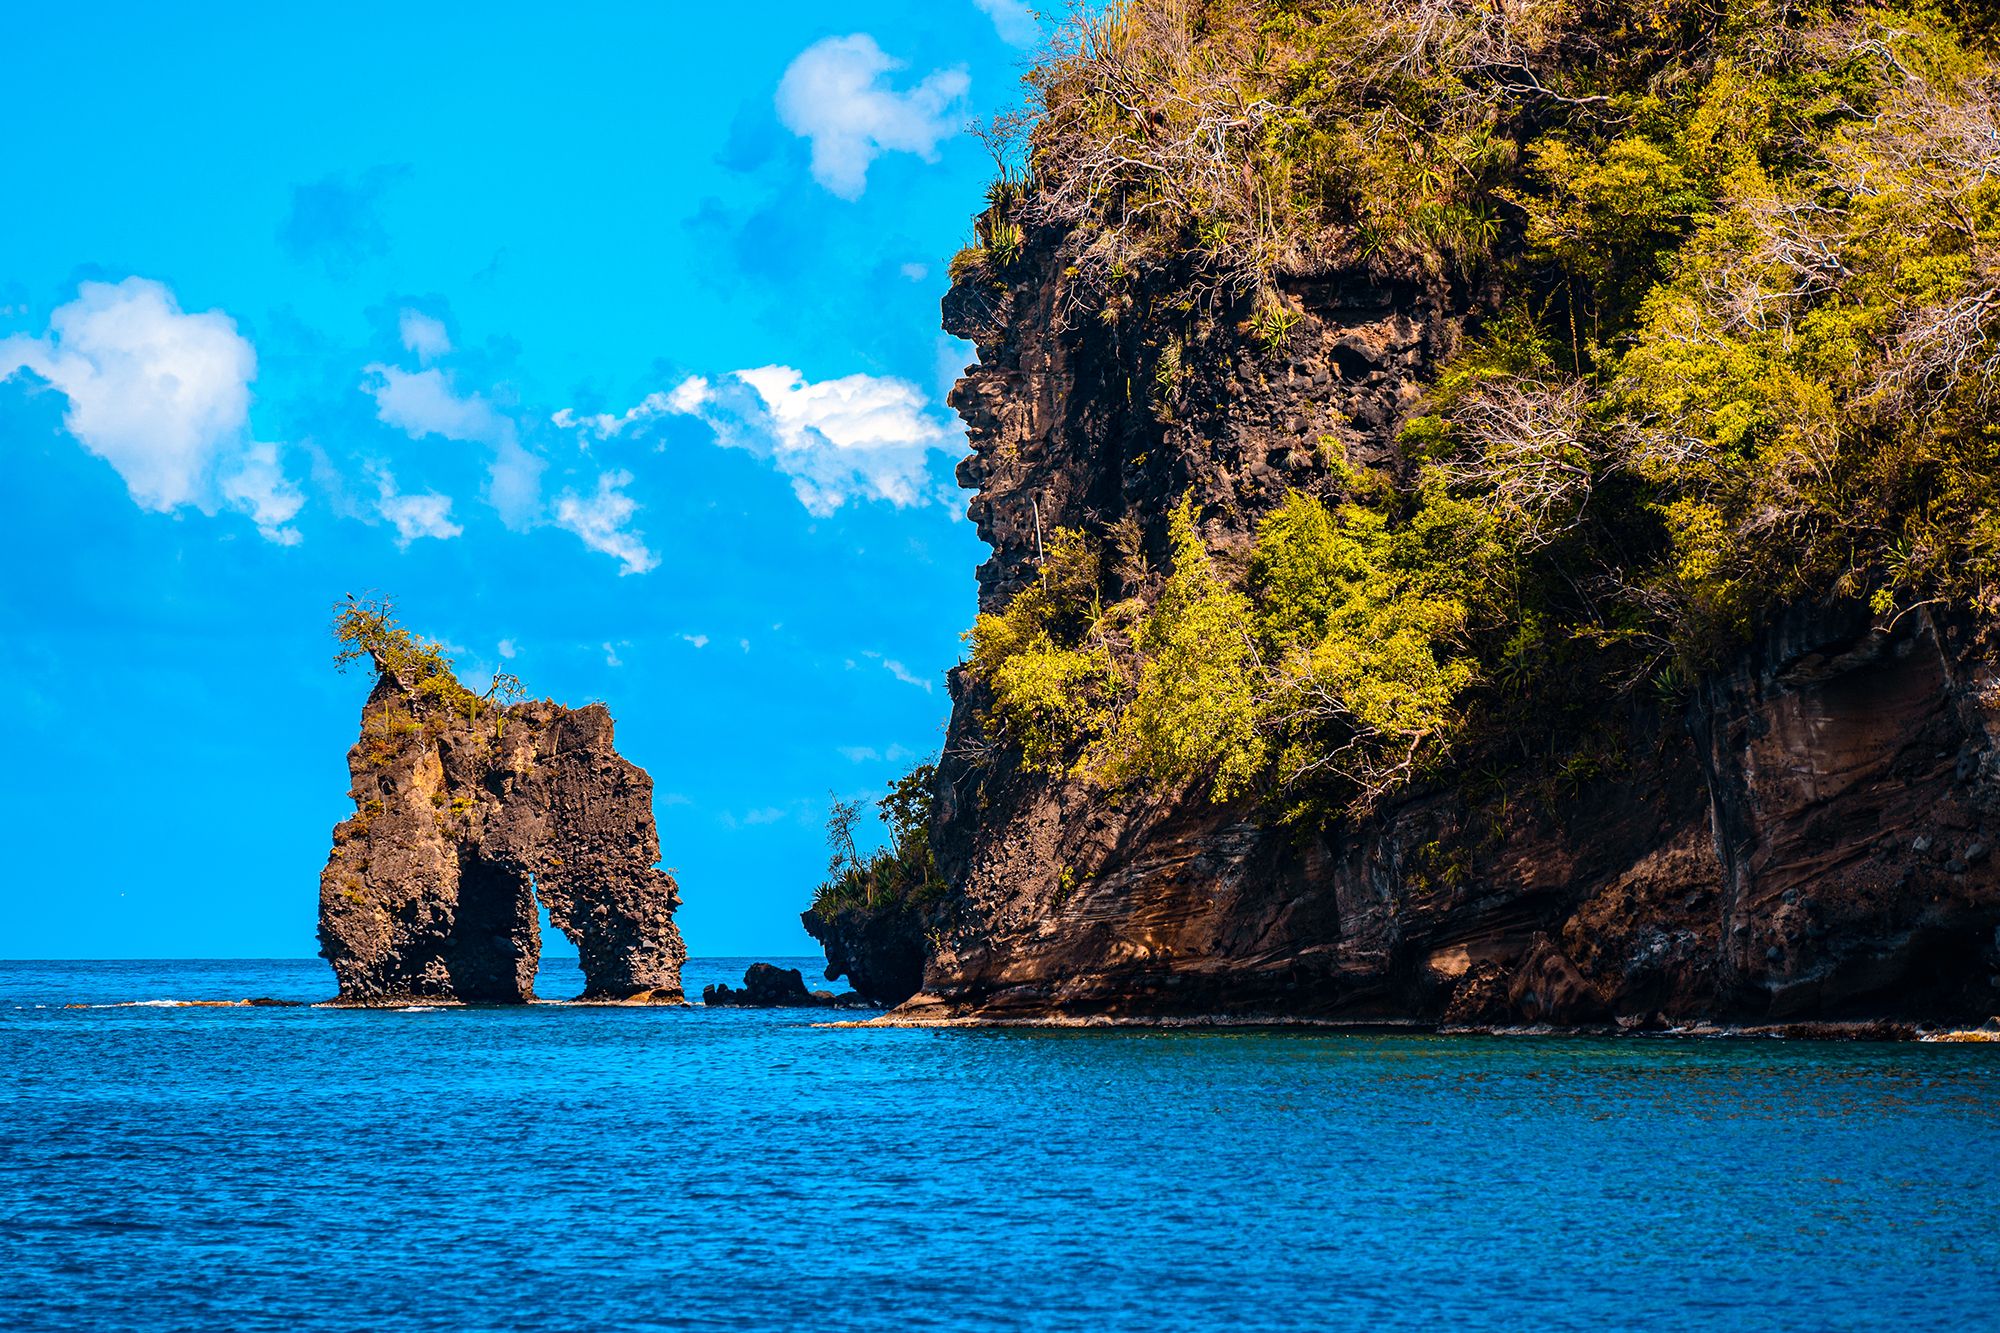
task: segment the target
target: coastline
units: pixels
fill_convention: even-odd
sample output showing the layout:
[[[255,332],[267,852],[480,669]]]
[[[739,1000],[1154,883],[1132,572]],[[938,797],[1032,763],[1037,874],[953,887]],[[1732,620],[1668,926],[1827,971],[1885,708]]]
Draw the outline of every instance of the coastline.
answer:
[[[1276,1015],[1115,1016],[1111,1015],[947,1016],[900,1015],[893,1012],[865,1020],[846,1020],[814,1024],[824,1028],[879,1028],[1188,1031],[1313,1031],[1351,1035],[1615,1038],[1646,1040],[1781,1040],[1829,1042],[2000,1043],[2000,1019],[1980,1027],[1938,1027],[1899,1020],[1854,1020],[1764,1024],[1723,1024],[1703,1022],[1664,1026],[1618,1025],[1470,1025],[1387,1019],[1355,1020]]]

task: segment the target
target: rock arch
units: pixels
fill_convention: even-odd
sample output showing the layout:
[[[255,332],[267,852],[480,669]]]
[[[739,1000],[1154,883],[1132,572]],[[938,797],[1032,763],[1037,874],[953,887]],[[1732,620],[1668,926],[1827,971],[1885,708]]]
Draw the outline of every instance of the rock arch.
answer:
[[[339,981],[341,1002],[363,1004],[412,1002],[521,1003],[531,1001],[540,951],[537,896],[554,924],[578,946],[587,999],[678,1003],[683,999],[680,976],[685,950],[673,917],[680,900],[673,878],[660,868],[650,776],[615,752],[612,717],[601,703],[571,710],[547,701],[469,707],[469,692],[439,690],[433,680],[406,680],[377,656],[377,682],[363,710],[361,737],[348,756],[356,813],[334,829],[334,845],[320,882],[319,945]]]

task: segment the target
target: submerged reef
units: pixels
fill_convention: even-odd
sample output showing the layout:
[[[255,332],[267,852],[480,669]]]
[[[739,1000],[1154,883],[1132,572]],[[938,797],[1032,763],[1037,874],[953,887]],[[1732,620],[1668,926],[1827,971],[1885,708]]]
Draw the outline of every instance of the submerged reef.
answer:
[[[464,688],[438,650],[397,627],[385,607],[348,605],[336,623],[345,661],[367,661],[377,673],[349,759],[355,814],[338,825],[320,884],[319,946],[337,975],[341,1003],[384,1004],[408,1002],[523,1003],[531,1000],[540,947],[537,904],[578,949],[587,1000],[680,1003],[685,949],[673,916],[681,898],[660,860],[649,775],[616,753],[611,715],[601,703],[573,709],[547,701],[514,700],[519,683],[503,676],[485,696]]]

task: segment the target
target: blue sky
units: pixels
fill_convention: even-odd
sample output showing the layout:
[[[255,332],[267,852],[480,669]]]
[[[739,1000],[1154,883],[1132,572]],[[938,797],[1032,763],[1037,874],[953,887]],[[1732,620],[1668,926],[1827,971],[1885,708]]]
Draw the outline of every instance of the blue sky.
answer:
[[[665,859],[683,883],[682,925],[695,954],[810,952],[796,919],[824,865],[821,824],[829,793],[870,794],[940,742],[948,668],[974,611],[973,568],[984,555],[950,476],[965,440],[942,395],[971,352],[937,330],[945,260],[966,238],[992,164],[965,123],[1014,103],[1034,25],[1016,0],[713,6],[344,5],[32,6],[9,15],[11,135],[0,224],[0,629],[11,760],[0,766],[0,801],[13,836],[0,905],[0,956],[303,956],[312,954],[317,879],[333,824],[348,813],[345,762],[368,681],[333,671],[327,620],[347,592],[393,595],[410,625],[446,642],[472,681],[504,665],[540,695],[612,706],[622,752],[654,774]]]

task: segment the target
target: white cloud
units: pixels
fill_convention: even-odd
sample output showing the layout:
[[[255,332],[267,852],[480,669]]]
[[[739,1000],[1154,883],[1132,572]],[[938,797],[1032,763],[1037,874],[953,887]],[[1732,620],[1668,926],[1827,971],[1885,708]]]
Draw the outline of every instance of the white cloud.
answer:
[[[364,368],[369,378],[362,386],[376,401],[378,418],[417,439],[432,434],[455,440],[490,444],[513,435],[513,423],[495,409],[485,397],[477,393],[459,395],[443,371],[435,368],[412,372],[381,363],[373,363]]]
[[[522,529],[533,525],[541,511],[541,476],[546,466],[545,460],[526,450],[515,438],[496,444],[494,458],[489,462],[487,500],[511,528]]]
[[[904,380],[858,374],[815,383],[787,366],[768,366],[736,373],[735,378],[754,391],[758,411],[748,415],[765,445],[779,469],[792,478],[795,494],[810,512],[823,517],[853,499],[878,499],[904,508],[933,497],[927,463],[930,450],[952,452],[964,439],[928,413],[928,402],[917,388]],[[718,432],[725,443],[743,443],[724,430]]]
[[[872,747],[862,746],[843,746],[837,747],[837,751],[850,762],[857,763],[878,760],[881,756],[877,750]]]
[[[690,376],[667,395],[667,406],[671,411],[682,414],[694,414],[706,402],[711,392],[710,382],[702,376]]]
[[[750,641],[746,638],[740,638],[738,642],[740,648],[744,653],[748,653],[751,649]]]
[[[909,262],[901,265],[899,271],[904,278],[914,283],[920,283],[928,278],[930,271],[929,266],[921,263]]]
[[[511,639],[502,639],[497,646],[497,652],[502,659],[511,660],[517,656],[519,646]]]
[[[286,526],[304,505],[304,493],[285,476],[279,460],[278,446],[268,443],[251,443],[221,474],[219,484],[221,495],[234,507],[248,514],[264,538],[280,545],[297,545],[302,539],[297,529]]]
[[[405,308],[400,312],[399,328],[401,340],[405,348],[418,356],[420,363],[427,365],[450,353],[452,348],[446,327],[442,321],[414,309]]]
[[[460,536],[464,530],[450,519],[452,500],[447,496],[434,492],[407,495],[399,492],[393,476],[387,469],[378,469],[376,473],[378,492],[377,512],[397,529],[399,547],[406,548],[414,541],[425,538],[446,540]]]
[[[710,382],[702,376],[690,376],[670,391],[650,393],[639,403],[622,414],[605,413],[579,414],[570,408],[564,408],[551,415],[550,421],[559,428],[608,439],[664,415],[694,415],[710,396]]]
[[[611,642],[607,641],[602,644],[606,665],[614,668],[621,667],[625,664],[618,655],[614,646]]]
[[[974,0],[976,7],[990,17],[1001,40],[1018,47],[1025,48],[1034,46],[1041,38],[1041,29],[1035,14],[1023,0]]]
[[[276,445],[253,442],[248,436],[249,385],[258,372],[255,350],[224,311],[186,314],[166,285],[130,276],[120,283],[84,282],[75,300],[55,309],[44,338],[15,335],[0,341],[0,381],[26,370],[51,384],[69,400],[64,425],[84,448],[113,465],[138,506],[162,513],[189,506],[214,514],[222,501],[249,514],[267,540],[288,545],[300,540],[296,530],[285,526],[303,505],[303,495],[283,474]]]
[[[595,495],[581,496],[566,490],[555,502],[554,514],[556,523],[579,536],[587,546],[622,561],[621,575],[644,573],[658,566],[658,558],[645,546],[642,534],[627,527],[639,507],[636,501],[621,492],[633,480],[632,473],[621,470],[600,475]]]
[[[953,456],[964,450],[964,434],[934,415],[922,391],[906,380],[858,374],[814,383],[788,366],[773,365],[733,372],[718,383],[695,375],[666,393],[654,393],[624,415],[569,419],[575,426],[598,420],[619,423],[641,420],[647,404],[660,403],[664,413],[697,416],[713,430],[719,443],[770,459],[793,481],[794,492],[811,513],[824,517],[852,500],[873,499],[904,507],[950,498],[951,491],[932,485],[927,458],[933,449]]]
[[[630,429],[665,415],[693,415],[709,397],[710,383],[702,376],[690,376],[670,391],[652,393],[622,414],[602,413],[579,415],[571,408],[564,408],[551,415],[550,421],[560,429],[572,429],[602,439],[610,439]]]
[[[911,672],[899,661],[892,659],[884,659],[882,664],[898,681],[923,689],[927,693],[933,693],[933,683],[929,679],[918,676]]]
[[[796,57],[783,75],[775,97],[779,119],[796,134],[811,141],[811,173],[822,186],[842,199],[858,200],[865,191],[869,166],[884,152],[910,152],[928,162],[937,160],[937,146],[961,127],[969,77],[963,67],[934,71],[908,91],[896,92],[885,83],[884,76],[903,67],[866,34],[822,38]]]
[[[418,440],[429,435],[490,446],[494,453],[489,465],[487,500],[511,528],[522,529],[533,525],[541,510],[540,476],[547,464],[522,446],[515,423],[479,393],[459,394],[443,371],[434,368],[413,372],[379,362],[365,366],[362,388],[376,400],[378,418]]]
[[[785,818],[786,810],[774,807],[765,807],[747,812],[742,817],[742,822],[747,825],[766,825],[778,822]]]
[[[697,649],[704,648],[710,641],[706,634],[696,633],[698,634],[684,634],[680,636],[683,641],[688,643]]]

